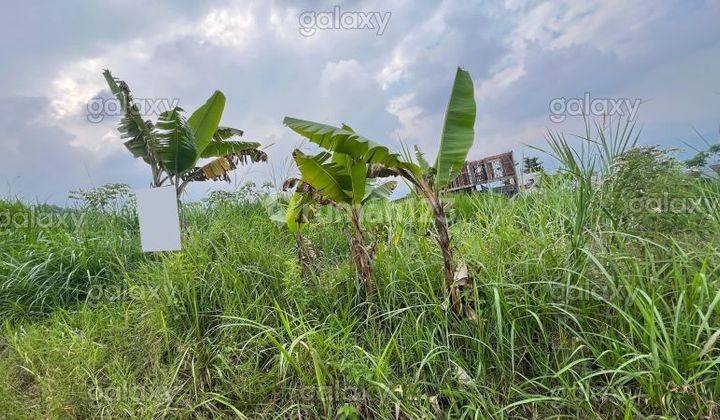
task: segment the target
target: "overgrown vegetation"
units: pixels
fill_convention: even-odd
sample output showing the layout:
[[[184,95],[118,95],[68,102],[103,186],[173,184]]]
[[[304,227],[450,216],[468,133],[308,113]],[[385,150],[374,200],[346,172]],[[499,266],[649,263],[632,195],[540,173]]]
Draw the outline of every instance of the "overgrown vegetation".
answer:
[[[352,245],[355,264],[369,296],[375,288],[372,278],[371,258],[364,243],[361,225],[362,205],[373,196],[372,191],[366,194],[368,179],[393,176],[404,178],[429,205],[435,222],[435,237],[443,257],[445,294],[449,300],[448,304],[458,315],[465,311],[472,319],[477,319],[471,307],[467,305],[463,311],[461,295],[471,293],[471,282],[467,268],[463,262],[458,267],[454,259],[444,203],[440,194],[457,176],[474,141],[474,127],[476,112],[473,83],[470,74],[458,66],[447,106],[435,164],[431,166],[427,163],[421,151],[416,147],[416,164],[406,149],[403,156],[356,133],[354,129],[344,124],[338,127],[287,117],[283,120],[286,126],[328,151],[309,158],[297,149],[293,155],[301,174],[302,187],[310,187],[311,192],[305,188],[303,201],[295,200],[301,204],[307,204],[308,197],[318,203],[325,202],[344,205],[349,214],[353,228]],[[296,225],[294,218],[297,213],[297,207],[289,206],[289,228]],[[388,188],[378,187],[373,191],[382,191]]]
[[[418,196],[394,203],[370,202],[362,212],[365,237],[376,244],[374,267],[375,294],[368,300],[356,276],[347,239],[351,221],[317,212],[305,232],[317,253],[315,268],[303,277],[296,253],[294,234],[270,221],[263,206],[265,191],[249,188],[247,194],[214,196],[211,201],[184,205],[185,249],[177,253],[141,255],[135,217],[126,207],[105,203],[102,210],[88,208],[50,227],[30,223],[19,226],[10,217],[0,230],[0,313],[4,326],[0,343],[0,413],[8,417],[211,417],[224,416],[284,418],[527,417],[718,417],[720,390],[720,288],[720,219],[718,211],[720,188],[716,180],[685,176],[671,157],[657,148],[635,148],[632,135],[600,126],[588,132],[584,144],[609,146],[582,152],[559,133],[550,133],[550,152],[561,159],[561,172],[543,177],[542,189],[510,198],[488,194],[445,196],[449,232],[474,281],[472,305],[477,319],[455,316],[443,303],[444,260],[433,236],[434,218],[429,204]],[[684,212],[648,204],[664,192],[701,203]],[[35,209],[20,203],[0,203],[0,214],[31,214]]]
[[[375,292],[369,248],[365,243],[364,234],[361,220],[364,206],[374,199],[385,199],[394,189],[396,184],[393,180],[382,184],[373,183],[372,165],[390,165],[399,163],[398,156],[389,152],[387,147],[377,144],[357,134],[351,127],[344,125],[340,128],[318,123],[286,117],[284,123],[296,132],[327,150],[311,157],[298,150],[293,151],[293,157],[301,175],[301,179],[291,179],[285,182],[284,189],[295,188],[295,192],[287,208],[286,222],[291,231],[300,231],[302,223],[312,211],[309,207],[315,207],[321,205],[331,205],[347,214],[352,226],[352,230],[349,236],[355,265],[368,297]],[[302,245],[298,243],[299,254]]]
[[[720,166],[718,163],[718,159],[720,156],[720,145],[717,141],[713,142],[709,141],[696,130],[696,133],[700,140],[705,143],[707,147],[706,150],[701,150],[695,149],[697,153],[692,158],[685,160],[685,165],[697,174],[702,175],[704,169],[710,169],[715,176],[720,175]]]

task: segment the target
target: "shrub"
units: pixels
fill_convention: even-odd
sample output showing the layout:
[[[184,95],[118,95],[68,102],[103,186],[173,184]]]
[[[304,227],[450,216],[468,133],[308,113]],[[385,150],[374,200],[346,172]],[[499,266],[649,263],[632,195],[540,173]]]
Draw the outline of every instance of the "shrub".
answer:
[[[654,146],[643,146],[629,149],[614,163],[607,178],[603,182],[604,198],[603,204],[616,228],[633,231],[643,231],[668,232],[689,229],[702,220],[699,214],[694,217],[692,213],[696,211],[695,204],[699,197],[698,181],[683,171],[680,163],[671,155],[672,151]]]

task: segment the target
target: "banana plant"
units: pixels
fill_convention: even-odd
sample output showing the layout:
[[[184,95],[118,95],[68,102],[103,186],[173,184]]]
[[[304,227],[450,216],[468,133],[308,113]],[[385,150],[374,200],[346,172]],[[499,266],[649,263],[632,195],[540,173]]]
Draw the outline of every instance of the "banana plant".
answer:
[[[352,128],[343,124],[341,128],[290,117],[285,117],[284,124],[297,133],[322,147],[325,151],[313,156],[306,155],[297,149],[293,152],[293,157],[300,171],[302,184],[312,189],[306,192],[314,197],[319,197],[347,213],[352,227],[351,247],[353,254],[353,261],[368,296],[375,292],[370,255],[364,241],[364,234],[361,221],[363,206],[371,200],[387,198],[397,185],[393,180],[377,186],[371,183],[373,165],[397,166],[401,163],[398,155],[390,152],[387,147],[375,143],[355,133]]]
[[[444,203],[440,194],[459,174],[474,140],[474,124],[476,116],[476,107],[473,84],[470,74],[458,67],[446,111],[440,141],[439,151],[435,163],[431,166],[416,146],[416,164],[407,152],[403,157],[357,134],[350,127],[344,126],[340,128],[285,117],[285,124],[292,129],[315,143],[331,151],[361,156],[368,167],[367,178],[391,176],[401,176],[413,185],[415,189],[428,203],[432,211],[436,230],[436,238],[443,258],[445,285],[451,306],[456,313],[461,313],[460,289],[470,281],[465,264],[455,266]],[[320,185],[336,193],[342,189],[342,185]]]
[[[295,235],[297,256],[303,279],[307,278],[314,265],[317,255],[310,240],[304,234],[305,227],[312,219],[320,206],[329,204],[329,201],[313,193],[313,188],[296,178],[289,178],[283,185],[283,192],[269,197],[265,203],[270,219],[278,225],[287,227],[290,232]],[[295,188],[295,192],[288,196],[286,192]]]
[[[117,98],[123,113],[119,128],[125,146],[135,158],[141,158],[150,166],[152,174],[151,187],[159,187],[169,183],[174,185],[178,199],[189,184],[194,181],[223,180],[230,182],[229,172],[236,169],[238,165],[250,162],[263,162],[267,160],[267,154],[259,149],[260,144],[256,142],[232,141],[227,139],[243,136],[243,130],[219,125],[226,99],[222,92],[216,90],[206,102],[186,119],[182,108],[175,107],[162,113],[156,123],[143,120],[127,83],[112,76],[110,70],[105,70],[103,74],[112,94]],[[214,159],[202,166],[198,166],[199,160],[208,158]]]
[[[440,195],[458,175],[474,142],[474,125],[476,117],[476,106],[472,78],[468,72],[458,67],[456,73],[445,115],[438,154],[433,166],[426,161],[421,151],[415,146],[417,165],[403,165],[387,168],[402,176],[415,186],[416,191],[427,201],[433,213],[436,231],[436,238],[443,258],[445,283],[451,306],[456,313],[461,313],[460,289],[470,282],[465,264],[455,265],[445,209],[445,204]],[[406,160],[410,160],[409,153],[405,153]],[[468,313],[472,313],[472,308],[466,308]]]

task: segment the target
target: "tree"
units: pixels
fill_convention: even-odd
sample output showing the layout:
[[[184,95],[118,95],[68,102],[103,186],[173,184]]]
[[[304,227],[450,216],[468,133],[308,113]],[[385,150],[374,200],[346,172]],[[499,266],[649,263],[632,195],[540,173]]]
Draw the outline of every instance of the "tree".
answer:
[[[470,280],[464,263],[460,264],[456,269],[445,210],[445,204],[441,198],[440,193],[456,178],[465,162],[468,152],[474,141],[474,124],[476,116],[476,107],[473,84],[470,74],[458,66],[445,115],[438,154],[434,165],[430,166],[417,146],[415,148],[417,164],[410,164],[410,153],[405,153],[407,161],[394,167],[377,168],[378,173],[394,172],[408,180],[431,207],[436,229],[436,238],[442,255],[444,266],[445,287],[450,299],[451,306],[456,313],[461,313],[460,288],[469,285]],[[469,314],[472,308],[467,308]]]
[[[317,177],[326,181],[306,180],[324,196],[349,190],[348,185],[352,177],[348,178],[353,172],[353,164],[360,162],[368,166],[364,178],[401,176],[410,182],[431,207],[436,229],[436,238],[443,257],[445,285],[453,311],[461,313],[460,289],[470,284],[466,264],[455,265],[445,210],[445,204],[439,195],[459,174],[474,140],[474,125],[476,114],[473,83],[469,73],[458,66],[446,111],[439,151],[434,165],[430,166],[419,149],[415,147],[417,164],[407,152],[402,160],[399,155],[357,134],[345,124],[341,128],[285,117],[285,124],[292,129],[325,149],[357,157],[353,160],[343,162],[335,168],[332,164],[319,165],[315,162]],[[326,174],[336,181],[330,183]],[[337,196],[343,201],[347,197]]]
[[[707,150],[699,152],[691,158],[685,161],[685,165],[689,168],[693,170],[698,171],[702,168],[708,165],[708,160],[717,158],[720,154],[720,144],[711,144]],[[711,165],[710,168],[717,172],[716,167],[718,165]]]
[[[84,189],[80,189],[71,190],[69,194],[69,198],[84,207],[93,210],[102,212],[113,211],[120,211],[133,198],[130,187],[126,184],[118,183],[109,183],[96,188]]]
[[[322,147],[325,151],[313,156],[306,155],[299,150],[293,151],[293,157],[301,173],[300,180],[306,193],[318,201],[322,200],[347,213],[353,230],[351,243],[354,263],[368,296],[374,293],[375,285],[372,276],[371,258],[364,243],[364,235],[361,221],[363,207],[368,201],[385,198],[394,190],[397,182],[391,181],[376,186],[371,182],[373,165],[385,165],[394,167],[401,164],[399,156],[390,152],[387,147],[375,143],[357,134],[351,127],[344,125],[337,127],[289,117],[285,117],[284,124],[297,133]]]
[[[242,137],[243,131],[235,128],[219,126],[226,100],[223,92],[215,91],[206,102],[186,119],[182,108],[175,107],[162,113],[156,123],[143,120],[127,83],[112,76],[109,70],[105,70],[103,74],[113,95],[118,99],[123,113],[119,128],[125,147],[137,158],[141,158],[150,166],[152,174],[151,187],[159,187],[169,183],[175,187],[178,200],[187,186],[194,181],[221,180],[230,181],[228,173],[242,163],[267,161],[267,154],[259,148],[260,144],[256,142],[228,141],[235,136]],[[213,158],[213,160],[201,166],[197,166],[200,159]]]
[[[525,174],[529,174],[543,171],[543,164],[538,157],[525,157],[523,160],[523,171]]]

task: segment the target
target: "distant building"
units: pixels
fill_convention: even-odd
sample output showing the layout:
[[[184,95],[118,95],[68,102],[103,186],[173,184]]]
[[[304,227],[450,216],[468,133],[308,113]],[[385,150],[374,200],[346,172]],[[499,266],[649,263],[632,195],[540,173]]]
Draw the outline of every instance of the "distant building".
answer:
[[[446,192],[465,191],[491,191],[511,196],[518,192],[518,180],[512,151],[507,152],[477,160],[465,162],[459,174],[456,178],[445,190]]]
[[[521,188],[525,190],[531,189],[535,187],[539,181],[540,177],[542,176],[543,172],[531,172],[529,173],[525,173],[521,174]]]

